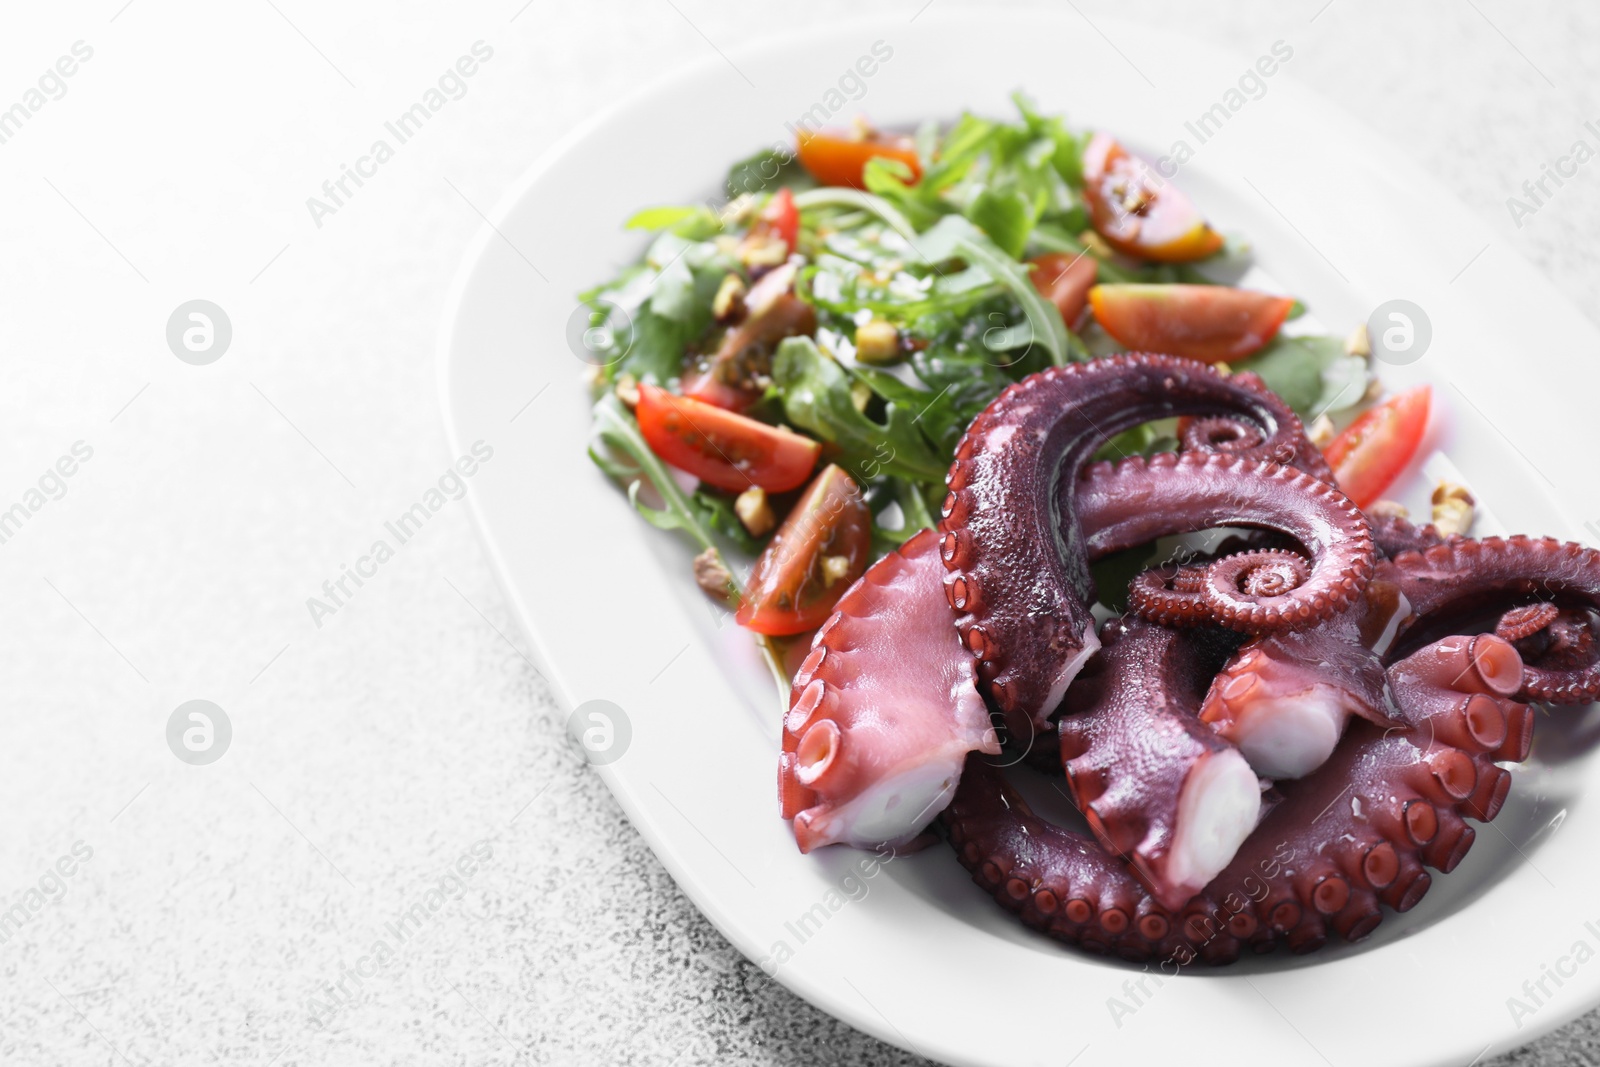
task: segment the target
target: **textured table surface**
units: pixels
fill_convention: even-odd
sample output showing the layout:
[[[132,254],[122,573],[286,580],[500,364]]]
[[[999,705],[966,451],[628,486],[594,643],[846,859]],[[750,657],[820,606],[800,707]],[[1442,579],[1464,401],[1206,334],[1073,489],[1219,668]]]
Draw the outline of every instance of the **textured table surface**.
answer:
[[[3,723],[0,727],[0,891],[27,916],[0,944],[0,1061],[11,1064],[917,1063],[799,1002],[731,949],[677,890],[598,781],[571,753],[460,505],[446,507],[317,627],[305,607],[445,470],[432,349],[449,282],[485,211],[549,143],[646,77],[780,28],[859,13],[860,2],[558,4],[542,0],[323,5],[297,0],[96,0],[11,9],[0,43],[0,108],[10,107],[65,55],[72,76],[46,79],[41,105],[0,145],[0,343],[7,387],[0,394],[0,510],[23,501],[30,517],[0,545]],[[1600,317],[1600,168],[1582,170],[1518,229],[1505,201],[1600,118],[1589,75],[1600,58],[1600,7],[1488,0],[1394,4],[1358,0],[1118,5],[1080,0],[1082,16],[1142,19],[1243,48],[1282,36],[1296,48],[1292,72],[1376,127],[1502,231],[1591,317]],[[480,39],[494,51],[439,114],[317,226],[305,203]],[[167,318],[194,297],[215,301],[232,320],[231,346],[215,364],[186,366],[167,347]],[[208,767],[180,763],[165,740],[169,715],[191,698],[214,701],[233,727],[227,755]],[[1592,1015],[1496,1063],[1577,1064],[1600,1060],[1600,1015]],[[871,5],[911,20],[925,0]],[[381,939],[390,951],[357,970]]]

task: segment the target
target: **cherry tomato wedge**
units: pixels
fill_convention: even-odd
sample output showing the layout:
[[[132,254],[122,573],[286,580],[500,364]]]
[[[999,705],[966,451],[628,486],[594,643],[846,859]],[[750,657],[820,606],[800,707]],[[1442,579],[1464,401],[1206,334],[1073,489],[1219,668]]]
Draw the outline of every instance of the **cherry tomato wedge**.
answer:
[[[1038,292],[1057,306],[1066,324],[1070,329],[1085,307],[1089,291],[1095,285],[1098,274],[1098,262],[1087,254],[1075,256],[1062,253],[1047,253],[1027,261],[1032,265],[1031,279]]]
[[[756,561],[735,620],[741,625],[768,636],[786,636],[801,633],[824,623],[843,594],[865,571],[870,550],[871,514],[855,481],[839,466],[830,464],[814,479]]]
[[[1171,284],[1105,284],[1090,289],[1088,297],[1096,322],[1119,342],[1133,350],[1160,352],[1210,363],[1237,360],[1256,352],[1273,339],[1295,303],[1293,299],[1259,292],[1209,285]]]
[[[823,185],[864,188],[863,173],[866,164],[870,159],[880,157],[897,160],[910,167],[912,184],[920,179],[920,166],[914,144],[910,138],[875,132],[866,137],[857,136],[853,131],[830,129],[814,131],[803,129],[797,135],[797,150],[799,161],[812,176]]]
[[[1361,415],[1323,450],[1339,487],[1358,507],[1365,508],[1377,501],[1413,460],[1424,435],[1431,407],[1431,387],[1422,385],[1396,396]]]
[[[1106,133],[1095,133],[1084,150],[1083,161],[1086,200],[1094,229],[1116,250],[1135,257],[1166,262],[1185,262],[1203,258],[1217,252],[1224,244],[1223,236],[1210,228],[1189,199],[1145,161],[1132,155]]]
[[[753,229],[761,229],[782,239],[790,253],[797,247],[800,223],[799,213],[789,188],[785,187],[779,190],[762,210]]]
[[[689,398],[676,396],[656,386],[641,382],[636,415],[641,433],[652,450],[666,462],[715,487],[738,492],[755,486],[777,493],[801,486],[812,471],[820,454],[820,444],[796,433]]]

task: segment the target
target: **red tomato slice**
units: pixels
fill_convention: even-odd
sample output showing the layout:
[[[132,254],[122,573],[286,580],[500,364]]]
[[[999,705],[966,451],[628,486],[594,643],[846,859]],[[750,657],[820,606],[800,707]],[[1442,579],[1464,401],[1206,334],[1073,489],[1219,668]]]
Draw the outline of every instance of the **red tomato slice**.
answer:
[[[1365,508],[1377,501],[1414,458],[1425,432],[1431,406],[1431,386],[1422,385],[1403,393],[1364,413],[1330,443],[1324,451],[1339,487],[1358,507]]]
[[[755,486],[775,493],[800,487],[814,468],[820,453],[820,443],[783,428],[777,427],[687,397],[678,397],[656,386],[641,382],[636,413],[641,435],[661,459],[711,485],[737,493]]]
[[[1211,229],[1188,198],[1145,161],[1132,155],[1106,133],[1095,133],[1085,149],[1083,159],[1085,185],[1084,192],[1094,229],[1116,250],[1135,257],[1166,262],[1182,262],[1200,259],[1213,254],[1225,244],[1222,235]]]
[[[814,131],[803,129],[797,135],[797,151],[800,162],[817,181],[825,185],[864,188],[863,173],[866,164],[871,158],[882,157],[900,161],[910,167],[912,184],[920,180],[921,170],[913,142],[909,137],[889,135],[875,132],[869,137],[859,137],[852,131],[829,129]]]
[[[799,634],[824,623],[841,597],[866,570],[871,542],[871,514],[855,481],[839,466],[830,464],[814,479],[755,563],[744,599],[735,615],[738,624],[771,637]]]
[[[1056,304],[1066,325],[1070,328],[1083,311],[1089,292],[1097,280],[1098,262],[1088,254],[1073,256],[1062,253],[1047,253],[1027,261],[1033,266],[1030,278],[1039,293]]]
[[[790,189],[786,187],[781,189],[774,195],[758,217],[757,226],[765,226],[769,232],[781,238],[791,254],[795,249],[798,242],[800,222],[799,214]]]
[[[1293,298],[1220,286],[1179,284],[1113,284],[1096,286],[1087,294],[1096,321],[1120,343],[1134,350],[1158,352],[1208,362],[1233,361],[1257,351],[1273,339],[1293,306]]]

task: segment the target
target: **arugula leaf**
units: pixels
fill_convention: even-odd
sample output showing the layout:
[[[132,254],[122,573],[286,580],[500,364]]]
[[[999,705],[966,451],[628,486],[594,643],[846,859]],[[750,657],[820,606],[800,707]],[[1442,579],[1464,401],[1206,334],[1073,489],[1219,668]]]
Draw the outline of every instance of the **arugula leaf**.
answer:
[[[802,211],[813,208],[827,206],[846,206],[866,211],[878,217],[903,238],[909,241],[915,241],[918,233],[909,220],[884,198],[859,190],[837,187],[823,187],[796,194],[793,199],[797,208]]]
[[[932,262],[958,257],[986,271],[1007,290],[1022,308],[1033,333],[1033,339],[1042,345],[1055,365],[1062,365],[1069,361],[1072,349],[1067,328],[1057,306],[1043,297],[1033,285],[1027,266],[1019,263],[1000,249],[968,220],[960,216],[947,216],[922,236],[919,251]]]
[[[723,219],[707,205],[667,205],[643,209],[625,221],[624,228],[629,230],[668,231],[678,236],[694,240],[704,239],[722,231],[724,227]]]
[[[660,459],[652,452],[640,433],[635,419],[612,392],[608,392],[594,405],[594,437],[588,450],[590,458],[608,475],[626,483],[630,502],[647,521],[659,528],[683,530],[703,549],[717,549],[710,533],[715,521],[709,510],[684,493]],[[646,505],[638,498],[642,482],[647,480],[665,505],[660,510]]]
[[[1033,223],[1029,203],[1019,190],[999,191],[987,187],[976,198],[967,213],[968,218],[984,231],[993,242],[1012,259],[1021,259]]]
[[[728,539],[742,551],[753,555],[759,551],[763,540],[752,535],[737,516],[732,496],[725,492],[713,490],[701,485],[690,498],[701,509],[708,526]]]
[[[1339,410],[1359,402],[1365,390],[1368,369],[1364,360],[1346,354],[1343,339],[1327,336],[1285,336],[1280,334],[1264,350],[1231,365],[1234,371],[1253,371],[1302,417],[1312,418],[1329,410]]]
[[[724,184],[725,191],[731,199],[742,195],[772,192],[785,186],[797,191],[815,187],[815,182],[799,163],[795,154],[789,150],[773,147],[761,151],[736,163],[730,168]]]
[[[949,463],[936,456],[916,425],[918,416],[895,402],[885,403],[885,423],[878,423],[856,408],[851,388],[854,379],[839,363],[822,353],[810,337],[792,337],[780,343],[773,360],[772,377],[788,421],[841,448],[841,462],[860,482],[887,475],[927,482],[941,480]]]

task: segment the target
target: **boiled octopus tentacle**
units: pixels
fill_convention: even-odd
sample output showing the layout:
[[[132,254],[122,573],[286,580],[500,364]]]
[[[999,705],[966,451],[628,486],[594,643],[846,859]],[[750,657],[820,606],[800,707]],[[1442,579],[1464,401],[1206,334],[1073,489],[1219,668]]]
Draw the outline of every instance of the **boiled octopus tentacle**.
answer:
[[[1076,522],[1062,520],[1080,472],[1102,441],[1131,426],[1171,415],[1231,413],[1247,420],[1261,432],[1264,444],[1298,460],[1306,438],[1296,415],[1264,386],[1240,374],[1226,379],[1210,366],[1165,355],[1128,354],[1045,370],[1008,387],[974,419],[956,449],[940,524],[942,557],[948,570],[946,586],[962,640],[977,661],[981,687],[1015,730],[1029,719],[1042,726],[1096,644],[1088,554]]]
[[[1310,952],[1334,938],[1352,941],[1368,936],[1381,920],[1380,903],[1403,913],[1418,903],[1432,882],[1424,866],[1448,873],[1463,860],[1476,835],[1463,819],[1490,821],[1500,812],[1510,786],[1510,774],[1495,763],[1526,758],[1533,712],[1512,698],[1521,683],[1522,664],[1514,649],[1502,640],[1485,634],[1476,638],[1450,637],[1425,647],[1387,671],[1400,725],[1386,729],[1364,721],[1354,723],[1332,758],[1313,776],[1281,786],[1283,796],[1212,887],[1243,882],[1272,864],[1281,870],[1261,877],[1254,913],[1259,925],[1246,941],[1261,951],[1281,941],[1294,953]]]
[[[1600,698],[1600,659],[1571,653],[1579,643],[1593,649],[1593,637],[1577,636],[1592,627],[1585,613],[1600,609],[1600,550],[1551,538],[1506,537],[1451,539],[1418,552],[1400,552],[1384,565],[1409,603],[1413,617],[1401,627],[1401,641],[1411,632],[1444,625],[1465,625],[1486,611],[1546,600],[1568,611],[1548,625],[1562,624],[1565,635],[1561,643],[1566,652],[1554,662],[1542,654],[1529,657],[1520,699],[1556,704],[1583,704]],[[1492,616],[1482,624],[1485,632],[1495,629],[1496,621]]]
[[[1374,539],[1382,555],[1387,559],[1408,551],[1420,552],[1445,542],[1448,538],[1440,533],[1433,524],[1419,526],[1400,516],[1373,511],[1367,515]]]
[[[1110,851],[1128,858],[1157,901],[1170,908],[1180,907],[1222,870],[1261,817],[1261,783],[1237,748],[1201,721],[1196,713],[1220,659],[1216,640],[1207,648],[1201,631],[1176,631],[1133,617],[1109,621],[1101,632],[1103,665],[1090,686],[1074,685],[1067,694],[1067,713],[1059,724],[1061,756],[1072,796],[1099,842]]]
[[[1226,556],[1206,564],[1200,577],[1176,571],[1167,598],[1137,582],[1131,591],[1135,608],[1153,598],[1153,620],[1168,624],[1208,622],[1249,633],[1310,627],[1355,603],[1372,573],[1376,557],[1365,517],[1342,493],[1298,470],[1217,453],[1168,453],[1091,465],[1079,483],[1073,504],[1089,558],[1147,543],[1163,536],[1222,526],[1259,526],[1291,536],[1311,555],[1309,561],[1290,551],[1267,549]]]
[[[1243,646],[1212,682],[1199,715],[1223,737],[1236,744],[1257,774],[1274,779],[1303,777],[1323,764],[1335,749],[1352,715],[1386,727],[1392,723],[1386,706],[1384,669],[1381,654],[1387,649],[1399,620],[1401,604],[1396,586],[1374,578],[1361,600],[1313,630],[1262,635]]]
[[[1543,671],[1574,672],[1594,665],[1600,658],[1600,644],[1595,637],[1595,621],[1590,611],[1559,607],[1543,628],[1513,639],[1500,632],[1509,616],[1532,609],[1524,608],[1508,612],[1496,627],[1497,634],[1510,640],[1527,661]],[[1518,633],[1528,630],[1527,616],[1520,616],[1513,626]],[[1537,607],[1554,607],[1547,603]]]
[[[1443,638],[1388,669],[1400,725],[1384,729],[1362,720],[1353,724],[1331,760],[1310,776],[1284,785],[1281,798],[1227,866],[1202,892],[1175,911],[1155,900],[1130,869],[1085,837],[1054,825],[1034,814],[994,768],[974,756],[943,819],[960,860],[977,882],[1023,921],[1063,941],[1133,960],[1232,962],[1247,948],[1261,953],[1285,944],[1292,952],[1312,952],[1336,937],[1353,942],[1369,935],[1381,920],[1380,904],[1404,912],[1419,902],[1432,881],[1424,866],[1447,872],[1459,863],[1474,839],[1463,818],[1488,821],[1497,815],[1509,789],[1510,775],[1495,763],[1525,759],[1531,738],[1532,711],[1511,697],[1522,684],[1522,662],[1509,643],[1490,635]]]
[[[1301,426],[1298,439],[1286,430],[1269,437],[1252,421],[1228,413],[1180,420],[1179,433],[1180,448],[1184,451],[1233,454],[1243,458],[1274,462],[1295,467],[1327,484],[1337,484],[1322,452],[1309,439]],[[1232,375],[1232,379],[1254,388],[1266,389],[1265,383],[1254,373],[1244,372]]]
[[[999,745],[986,708],[976,689],[973,662],[961,645],[944,598],[937,534],[927,529],[875,564],[842,597],[835,612],[815,635],[810,652],[794,677],[779,766],[779,794],[783,817],[791,820],[802,853],[834,842],[863,847],[910,845],[948,802],[968,751],[998,754]]]
[[[977,756],[970,757],[955,797],[941,817],[961,863],[1002,906],[1019,914],[1024,923],[1085,949],[1139,962],[1185,952],[1186,944],[1169,911],[1157,903],[1125,864],[1090,837],[1063,828],[1035,814],[994,766]]]

